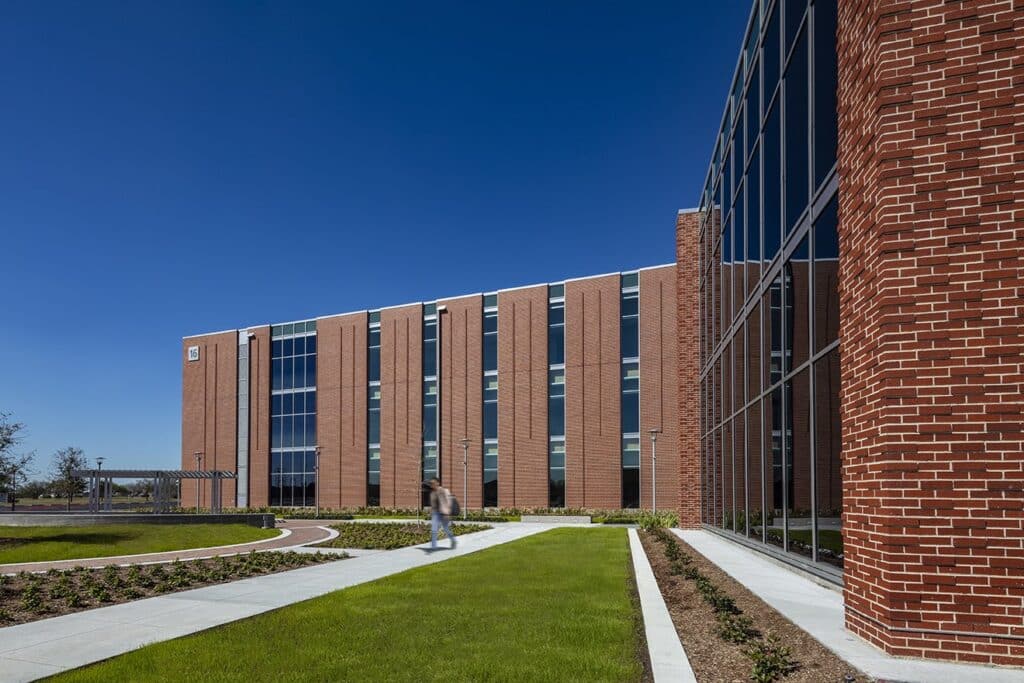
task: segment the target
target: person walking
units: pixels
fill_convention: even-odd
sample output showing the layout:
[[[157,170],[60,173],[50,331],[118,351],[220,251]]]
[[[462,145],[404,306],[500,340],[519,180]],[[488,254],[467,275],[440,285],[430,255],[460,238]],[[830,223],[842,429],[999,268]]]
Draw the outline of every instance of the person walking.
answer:
[[[441,526],[451,541],[451,546],[453,550],[457,545],[454,533],[452,531],[449,518],[451,511],[451,493],[441,486],[439,479],[433,477],[429,482],[431,490],[430,497],[431,521],[431,550],[437,550],[437,543],[438,527]]]

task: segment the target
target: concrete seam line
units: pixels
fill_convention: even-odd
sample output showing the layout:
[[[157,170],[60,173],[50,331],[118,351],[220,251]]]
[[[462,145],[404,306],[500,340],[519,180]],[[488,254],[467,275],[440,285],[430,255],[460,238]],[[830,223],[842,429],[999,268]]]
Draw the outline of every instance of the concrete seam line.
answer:
[[[52,560],[22,563],[16,563],[0,564],[0,573],[7,567],[16,566],[45,565],[60,562],[82,562],[107,561],[150,557],[150,556],[181,552],[192,552],[261,544],[281,540],[291,535],[291,530],[282,528],[280,535],[260,540],[226,545],[179,549],[127,555],[123,555],[80,558],[69,558],[61,560]]]
[[[651,662],[652,672],[655,682],[666,681],[696,683],[696,678],[679,638],[636,530],[628,529],[630,549],[643,618],[644,628]]]

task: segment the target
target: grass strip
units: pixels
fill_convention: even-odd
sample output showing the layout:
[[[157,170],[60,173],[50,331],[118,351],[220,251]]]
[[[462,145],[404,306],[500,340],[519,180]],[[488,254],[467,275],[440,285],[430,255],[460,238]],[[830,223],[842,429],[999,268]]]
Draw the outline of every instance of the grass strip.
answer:
[[[629,550],[625,529],[557,529],[437,564],[415,569],[191,636],[146,647],[108,661],[53,678],[58,681],[162,680],[167,681],[455,681],[638,681],[643,673],[637,658],[629,579]]]
[[[186,525],[136,524],[126,525],[111,524],[95,526],[71,527],[0,527],[0,564],[38,562],[159,552],[244,543],[275,537],[280,534],[280,530],[259,528],[243,524],[190,524]]]

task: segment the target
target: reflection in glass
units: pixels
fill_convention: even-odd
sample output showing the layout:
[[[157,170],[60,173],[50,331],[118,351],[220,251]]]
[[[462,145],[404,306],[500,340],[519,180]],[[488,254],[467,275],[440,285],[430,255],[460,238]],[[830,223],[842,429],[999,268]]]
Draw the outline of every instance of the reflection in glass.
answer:
[[[806,557],[812,557],[812,504],[813,492],[811,484],[812,465],[810,423],[810,372],[804,369],[786,382],[786,453],[788,550]]]
[[[814,342],[815,350],[821,350],[838,338],[839,324],[838,271],[837,198],[833,198],[816,222],[814,228]]]
[[[748,535],[760,538],[763,533],[763,517],[762,485],[764,469],[761,448],[761,438],[762,430],[760,418],[760,403],[756,402],[747,409],[745,430],[747,454],[746,474],[748,509]]]
[[[787,351],[784,358],[784,367],[787,372],[799,366],[807,360],[809,351],[809,327],[808,310],[810,291],[808,248],[808,241],[805,237],[785,265],[786,286],[785,291],[786,301],[785,310]]]
[[[816,462],[815,471],[816,477],[817,537],[818,559],[838,567],[843,567],[843,542],[840,530],[842,503],[841,449],[839,388],[840,384],[839,350],[833,350],[814,364],[815,452]]]

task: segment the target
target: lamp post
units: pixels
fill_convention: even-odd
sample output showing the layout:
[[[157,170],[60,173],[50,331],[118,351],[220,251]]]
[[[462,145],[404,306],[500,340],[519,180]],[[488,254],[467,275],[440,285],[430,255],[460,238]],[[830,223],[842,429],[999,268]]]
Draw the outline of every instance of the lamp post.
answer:
[[[468,447],[470,440],[465,437],[459,440],[463,447],[464,493],[464,497],[462,503],[462,512],[464,521],[467,517],[468,489]]]
[[[200,502],[201,480],[197,476],[196,483],[196,513],[198,516],[200,509]],[[195,451],[194,456],[196,463],[196,472],[198,473],[201,468],[201,462],[204,454],[200,451]]]
[[[100,512],[102,508],[103,494],[103,489],[104,489],[102,477],[102,465],[105,459],[105,458],[101,456],[96,459],[98,472],[96,484],[96,490],[94,494],[96,499],[96,512]]]
[[[653,428],[648,430],[651,438],[652,458],[652,512],[656,512],[656,450],[657,434],[661,433],[662,430],[658,428]]]
[[[318,444],[315,447],[314,482],[315,490],[314,488],[315,500],[315,518],[319,518],[320,511],[319,492],[319,471],[321,448]]]

